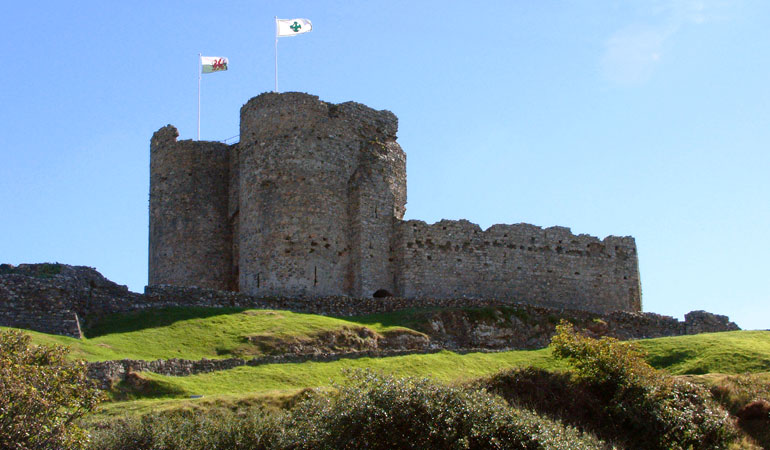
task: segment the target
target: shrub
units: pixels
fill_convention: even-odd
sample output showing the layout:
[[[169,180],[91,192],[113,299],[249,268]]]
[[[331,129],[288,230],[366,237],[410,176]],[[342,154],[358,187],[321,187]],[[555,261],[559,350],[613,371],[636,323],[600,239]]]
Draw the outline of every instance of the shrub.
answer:
[[[425,380],[409,378],[399,379],[370,372],[353,372],[348,375],[349,383],[341,387],[335,395],[314,397],[301,404],[285,418],[283,424],[285,432],[281,437],[281,448],[324,449],[390,449],[395,448],[444,449],[576,449],[603,448],[601,441],[529,412],[510,408],[500,398],[483,391],[437,385]]]
[[[88,442],[88,435],[74,422],[96,407],[102,398],[102,394],[87,377],[85,363],[66,361],[67,348],[59,346],[30,346],[30,337],[19,331],[0,331],[0,447],[17,450],[62,448],[73,449],[83,448]]]
[[[517,411],[507,406],[503,400],[484,391],[440,386],[425,380],[399,379],[367,372],[354,372],[349,375],[349,382],[330,395],[314,391],[290,411],[272,416],[259,411],[239,416],[231,412],[207,412],[203,414],[191,412],[159,413],[142,418],[124,419],[107,425],[95,433],[93,450],[204,450],[319,449],[470,449],[605,449],[601,442],[592,437],[527,411]]]
[[[705,390],[688,382],[676,380],[663,372],[655,370],[643,358],[643,354],[634,344],[621,342],[611,338],[594,339],[577,333],[569,323],[561,322],[552,340],[553,352],[556,357],[566,358],[575,369],[577,381],[581,383],[603,403],[601,423],[606,427],[612,424],[625,439],[639,447],[654,449],[715,449],[724,448],[736,436],[727,414],[716,405]]]
[[[227,411],[181,411],[150,414],[140,418],[122,418],[109,423],[103,424],[94,431],[94,443],[91,448],[95,450],[259,450],[273,448],[271,441],[276,436],[275,419],[259,410],[240,415]]]

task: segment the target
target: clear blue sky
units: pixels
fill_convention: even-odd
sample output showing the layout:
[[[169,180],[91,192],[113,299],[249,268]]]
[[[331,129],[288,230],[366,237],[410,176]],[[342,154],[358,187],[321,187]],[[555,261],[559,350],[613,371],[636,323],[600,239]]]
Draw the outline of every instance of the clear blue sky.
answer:
[[[196,136],[197,54],[229,57],[230,71],[203,76],[202,139],[221,140],[238,134],[239,107],[252,97],[273,88],[274,18],[306,17],[314,22],[312,33],[279,41],[279,91],[307,91],[329,102],[356,101],[393,112],[400,118],[399,141],[407,154],[408,182],[407,217],[428,221],[465,218],[486,227],[496,223],[530,223],[541,226],[563,225],[580,234],[635,236],[639,251],[644,310],[680,317],[697,308],[728,315],[744,328],[770,328],[770,50],[770,2],[758,0],[593,1],[259,1],[6,2],[0,20],[0,50],[5,62],[0,73],[0,262],[55,262],[93,266],[109,278],[140,292],[147,281],[149,140],[154,131],[170,122],[179,128],[182,139]]]

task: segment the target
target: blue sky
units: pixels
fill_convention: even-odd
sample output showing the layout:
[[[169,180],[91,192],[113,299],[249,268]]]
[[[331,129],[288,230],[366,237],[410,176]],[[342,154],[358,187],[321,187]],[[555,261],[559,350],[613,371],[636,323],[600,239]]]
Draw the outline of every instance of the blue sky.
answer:
[[[147,281],[149,139],[154,131],[171,122],[185,139],[196,136],[197,54],[229,57],[231,70],[202,77],[202,139],[221,140],[237,135],[239,107],[254,95],[274,89],[274,17],[312,19],[314,32],[279,41],[279,91],[307,91],[329,102],[355,101],[394,112],[400,118],[399,141],[407,154],[408,186],[407,218],[431,221],[466,218],[485,228],[498,222],[569,226],[576,233],[635,236],[639,250],[644,310],[678,317],[697,308],[728,315],[744,328],[770,328],[770,157],[767,146],[770,141],[770,2],[757,0],[491,1],[257,1],[11,2],[0,17],[0,48],[6,61],[0,73],[0,263],[57,262],[93,266],[109,278],[140,292]]]

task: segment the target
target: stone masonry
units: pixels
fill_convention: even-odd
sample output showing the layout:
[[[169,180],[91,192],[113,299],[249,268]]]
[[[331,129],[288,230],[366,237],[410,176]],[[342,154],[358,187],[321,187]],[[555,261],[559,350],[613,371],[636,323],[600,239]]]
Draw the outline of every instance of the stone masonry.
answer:
[[[542,228],[527,224],[495,225],[486,230],[467,221],[444,220],[431,225],[415,220],[404,221],[406,198],[406,155],[396,141],[397,119],[390,111],[377,111],[357,103],[330,104],[304,93],[265,93],[248,101],[241,109],[240,142],[231,146],[216,142],[177,141],[178,131],[170,125],[156,131],[151,141],[149,285],[193,286],[238,292],[258,297],[275,296],[305,298],[340,296],[355,298],[391,296],[407,299],[418,307],[421,298],[500,298],[537,305],[601,312],[641,310],[641,291],[634,238],[609,236],[603,240],[585,235],[574,235],[565,227]]]
[[[351,316],[391,312],[413,307],[414,299],[393,297],[381,298],[357,298],[346,296],[312,297],[259,297],[237,292],[194,287],[164,285],[148,286],[143,294],[135,293],[105,278],[90,267],[47,264],[0,265],[0,325],[76,337],[81,336],[81,332],[110,314],[173,307],[228,307],[282,310],[336,316]],[[422,297],[419,307],[432,311],[431,326],[437,325],[435,330],[424,330],[440,348],[537,348],[547,345],[554,325],[564,318],[586,326],[599,335],[609,335],[624,339],[632,339],[737,330],[737,326],[724,316],[698,311],[688,312],[683,323],[674,318],[651,313],[620,311],[601,313],[572,309],[543,307],[514,301],[510,298],[442,298]],[[469,311],[479,308],[495,308],[499,311],[490,321],[483,313],[477,321]]]

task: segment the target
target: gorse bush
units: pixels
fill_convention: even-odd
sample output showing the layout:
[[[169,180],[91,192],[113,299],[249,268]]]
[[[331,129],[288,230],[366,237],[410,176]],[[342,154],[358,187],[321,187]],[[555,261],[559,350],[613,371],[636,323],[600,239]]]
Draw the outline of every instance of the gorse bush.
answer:
[[[59,346],[29,346],[30,338],[21,331],[0,331],[0,448],[19,450],[44,449],[75,449],[84,448],[88,441],[88,435],[75,424],[77,420],[96,407],[102,398],[102,394],[87,377],[85,363],[66,360],[67,348]]]
[[[596,449],[606,448],[597,439],[532,413],[511,408],[501,399],[483,391],[436,385],[426,380],[394,378],[369,372],[353,372],[348,375],[349,382],[331,394],[314,394],[286,413],[273,416],[260,413],[237,415],[228,412],[202,415],[191,413],[154,415],[139,419],[125,419],[96,431],[93,450],[134,450],[305,449]]]
[[[605,427],[614,427],[612,433],[626,436],[626,440],[641,448],[658,449],[716,449],[725,448],[735,435],[727,413],[714,402],[707,391],[690,383],[673,379],[664,372],[657,371],[646,363],[640,350],[631,343],[623,343],[611,338],[593,339],[580,334],[568,323],[562,322],[551,342],[554,355],[560,358],[566,358],[575,369],[576,380],[603,404],[600,423]]]

